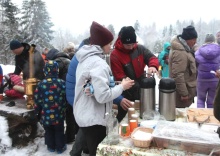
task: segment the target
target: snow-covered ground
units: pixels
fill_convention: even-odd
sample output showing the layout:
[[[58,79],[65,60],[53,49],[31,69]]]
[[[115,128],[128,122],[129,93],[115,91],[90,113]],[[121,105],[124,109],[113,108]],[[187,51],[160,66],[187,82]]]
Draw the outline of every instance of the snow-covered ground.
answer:
[[[48,152],[46,147],[44,143],[44,137],[37,137],[34,141],[34,142],[28,144],[28,146],[21,148],[12,148],[11,146],[12,142],[10,137],[8,135],[8,125],[5,118],[1,116],[0,117],[0,155],[9,156],[50,156],[59,155],[55,153]],[[4,75],[8,73],[10,73],[14,71],[14,66],[10,65],[0,65],[2,66]],[[156,96],[156,103],[158,103],[159,95],[158,87],[159,79],[157,76],[155,76],[156,80],[156,86],[155,90]],[[62,156],[68,156],[73,144],[68,144],[67,146],[67,150],[63,153],[62,152]],[[196,99],[195,97],[195,103],[190,107],[196,107]],[[42,127],[40,127],[38,132],[42,132]]]

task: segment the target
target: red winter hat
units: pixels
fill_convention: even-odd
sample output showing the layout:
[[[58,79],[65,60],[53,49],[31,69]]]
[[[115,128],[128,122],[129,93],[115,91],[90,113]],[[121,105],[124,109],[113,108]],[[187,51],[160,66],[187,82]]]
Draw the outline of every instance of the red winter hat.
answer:
[[[98,45],[102,47],[110,43],[113,39],[114,38],[112,34],[109,30],[98,23],[94,21],[93,22],[90,28],[90,43],[94,45]]]

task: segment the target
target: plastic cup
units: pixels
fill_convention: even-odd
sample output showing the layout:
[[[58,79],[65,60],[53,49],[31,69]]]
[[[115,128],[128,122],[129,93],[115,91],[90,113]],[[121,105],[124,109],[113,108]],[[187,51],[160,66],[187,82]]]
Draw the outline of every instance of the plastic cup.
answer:
[[[126,124],[121,124],[121,135],[122,137],[126,137],[130,136],[130,126],[129,125],[125,123]]]
[[[133,132],[134,129],[138,127],[138,125],[137,120],[130,120],[129,122],[130,128],[130,132]]]

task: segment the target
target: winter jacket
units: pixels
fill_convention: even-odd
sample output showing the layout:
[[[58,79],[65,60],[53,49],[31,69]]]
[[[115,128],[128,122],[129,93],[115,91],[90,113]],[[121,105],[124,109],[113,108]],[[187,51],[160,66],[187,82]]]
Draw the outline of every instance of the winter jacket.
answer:
[[[41,122],[45,125],[56,125],[63,122],[64,121],[66,104],[65,91],[65,83],[63,80],[58,78],[58,72],[59,70],[58,63],[50,60],[46,64],[44,68],[44,71],[46,76],[43,80],[39,82],[34,93],[35,111],[35,113],[41,116]]]
[[[147,64],[150,67],[154,67],[158,69],[159,65],[158,58],[147,49],[144,46],[135,44],[135,46],[133,50],[131,51],[129,51],[124,48],[122,43],[121,40],[117,40],[117,43],[115,44],[115,48],[112,52],[110,58],[111,65],[112,71],[114,76],[117,81],[121,81],[123,78],[127,77],[127,75],[124,70],[125,66],[129,64],[132,64],[133,67],[135,72],[135,75],[132,76],[139,79],[144,73],[144,69]]]
[[[70,63],[66,77],[66,98],[68,102],[72,107],[73,105],[75,95],[75,91],[76,77],[76,69],[78,65],[78,59],[77,61],[76,56],[74,56],[71,61]]]
[[[67,75],[66,76],[66,97],[68,102],[72,107],[73,105],[75,94],[76,77],[76,69],[78,65],[78,59],[77,61],[76,56],[74,56],[71,61],[69,66]],[[119,105],[120,105],[121,102],[123,98],[124,97],[120,95],[120,96],[113,100],[113,103]]]
[[[79,49],[79,51],[75,54],[77,59],[79,62],[76,72],[76,77],[75,96],[73,108],[75,117],[77,124],[81,127],[86,127],[96,125],[107,126],[108,114],[111,114],[113,98],[114,99],[122,94],[123,90],[122,85],[117,85],[110,89],[110,78],[112,75],[111,70],[109,66],[103,58],[103,52],[101,46],[91,45],[92,46],[85,45]],[[83,91],[83,86],[88,79],[93,86],[94,90],[94,96],[87,96]]]
[[[216,71],[218,68],[219,70],[220,62],[220,46],[216,44],[212,43],[210,44],[206,44],[199,48],[195,53],[195,58],[198,65],[197,67],[198,69],[198,78],[197,76],[198,81],[217,81],[219,80],[214,74],[210,73],[211,70]]]
[[[8,73],[9,79],[6,78],[6,82],[7,81],[5,85],[4,84],[5,88],[7,86],[9,87],[4,91],[6,96],[12,98],[23,98],[24,94],[24,83],[23,85],[22,80],[20,76],[12,73],[10,73],[9,75]]]
[[[167,48],[171,45],[169,44],[171,43],[167,42],[165,44],[164,42],[163,50],[159,55],[159,62],[162,67],[162,77],[169,77],[169,67],[168,63],[169,51]]]
[[[150,67],[154,67],[158,69],[159,65],[158,58],[147,49],[144,46],[136,44],[135,43],[134,48],[132,51],[128,50],[125,49],[120,39],[118,38],[115,44],[115,48],[112,52],[110,56],[110,62],[112,71],[116,81],[121,81],[123,78],[128,77],[134,80],[135,80],[135,85],[130,89],[125,91],[123,94],[124,97],[130,100],[139,100],[140,98],[140,91],[139,93],[140,88],[139,83],[141,79],[144,75],[144,69],[146,65]]]
[[[180,36],[176,36],[172,39],[171,44],[171,50],[169,56],[169,67],[170,77],[174,79],[176,84],[177,99],[176,104],[177,102],[177,107],[186,107],[190,106],[196,94],[196,75],[197,71],[195,57],[194,59],[194,54],[183,39],[180,38]],[[181,96],[189,96],[190,98],[189,102],[184,102],[181,100]]]
[[[23,79],[25,80],[29,78],[29,53],[30,45],[26,43],[22,43],[22,44],[24,48],[23,52],[20,55],[16,55],[15,58],[15,69],[14,74],[19,75],[20,75],[21,72],[23,72]],[[41,80],[45,77],[43,72],[43,68],[45,64],[43,59],[39,51],[35,50],[33,55],[34,65],[34,77],[40,80]]]
[[[58,49],[56,52],[56,49],[51,49],[48,53],[46,57],[46,59],[51,60],[55,60],[59,65],[59,76],[58,74],[59,78],[60,78],[65,81],[66,81],[66,75],[68,71],[68,69],[70,62],[70,58],[68,54],[63,52],[59,52]]]

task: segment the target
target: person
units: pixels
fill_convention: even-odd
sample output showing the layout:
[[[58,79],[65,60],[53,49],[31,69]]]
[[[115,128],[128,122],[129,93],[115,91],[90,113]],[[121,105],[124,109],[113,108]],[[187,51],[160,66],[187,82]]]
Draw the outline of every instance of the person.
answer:
[[[58,64],[56,61],[49,60],[45,65],[44,70],[46,78],[39,82],[34,92],[35,112],[38,118],[39,119],[40,119],[45,131],[45,143],[47,146],[48,151],[53,152],[55,152],[55,149],[58,154],[63,153],[66,149],[65,137],[64,132],[64,126],[65,110],[66,106],[65,89],[65,82],[61,79],[58,78],[59,69]]]
[[[161,73],[161,77],[169,77],[169,68],[168,61],[170,49],[170,45],[171,46],[169,42],[165,42],[163,47],[163,51],[160,52],[159,57],[158,56],[159,62],[160,64],[162,69]]]
[[[220,32],[219,30],[216,34],[216,41],[218,44],[219,46],[220,44]]]
[[[2,85],[4,85],[3,72],[1,65],[0,66],[0,103],[3,99],[4,86]]]
[[[51,48],[53,49],[50,49],[46,56],[46,60],[53,60],[57,62],[59,66],[59,73],[58,77],[63,80],[66,81],[66,77],[68,70],[68,69],[70,62],[70,58],[68,54],[63,52],[59,52],[57,49]],[[72,107],[68,104],[67,103],[66,110],[65,120],[66,122],[66,127],[65,131],[66,141],[67,144],[73,142],[75,140],[75,136],[73,132],[75,131],[75,123],[73,119],[73,111]]]
[[[78,65],[78,61],[76,57],[76,55],[75,54],[71,61],[69,66],[68,71],[66,78],[66,96],[68,103],[69,104],[73,107],[74,100],[75,94],[76,75],[76,69]],[[74,135],[76,135],[78,136],[71,151],[70,150],[70,155],[73,156],[81,155],[82,151],[84,152],[82,153],[88,154],[88,150],[86,146],[86,142],[85,137],[84,139],[81,129],[80,131],[76,122],[75,124]],[[113,100],[113,103],[117,105],[117,107],[120,105],[125,105],[126,107],[125,103],[129,103],[130,105],[130,101],[122,96],[120,96]],[[90,37],[85,39],[80,43],[79,50],[82,46],[86,45],[90,45]],[[75,120],[75,118],[73,113],[74,122]],[[77,50],[76,54],[78,52]]]
[[[68,42],[67,46],[64,48],[64,52],[68,54],[71,60],[75,54],[75,44],[72,42]]]
[[[171,49],[169,57],[169,66],[170,78],[174,78],[176,85],[176,107],[179,108],[183,108],[188,107],[193,103],[195,95],[196,95],[196,79],[197,71],[193,48],[197,40],[197,33],[194,27],[190,25],[185,28],[183,28],[182,34],[173,37],[171,41]]]
[[[20,42],[16,40],[12,40],[10,43],[10,48],[15,55],[15,69],[14,74],[19,75],[23,72],[23,79],[26,80],[29,78],[29,73],[30,75],[29,68],[29,55],[30,45],[26,43],[20,43]],[[44,79],[45,75],[44,77],[43,69],[45,64],[43,59],[40,53],[40,52],[35,49],[34,52],[33,56],[34,68],[33,74],[34,78],[41,80]]]
[[[131,89],[124,91],[122,95],[127,99],[131,101],[140,100],[140,87],[139,83],[140,81],[144,76],[144,71],[146,64],[148,67],[148,73],[158,73],[157,70],[159,66],[158,58],[142,45],[138,44],[137,43],[135,31],[133,27],[131,26],[123,26],[120,31],[117,39],[114,45],[114,48],[110,55],[110,63],[112,71],[116,81],[121,81],[123,78],[128,77],[135,80],[135,84]],[[125,116],[127,112],[127,109],[132,106],[128,102],[123,105],[118,106],[118,113],[117,118],[120,123],[122,120]]]
[[[89,45],[90,43],[90,37],[86,38],[80,43],[80,44],[78,48],[78,49],[82,47],[84,45]]]
[[[215,91],[219,80],[216,76],[214,72],[214,74],[210,73],[210,71],[215,71],[219,69],[220,63],[220,46],[215,43],[215,36],[212,34],[206,34],[205,40],[205,44],[200,47],[195,53],[195,57],[197,65],[197,69],[198,73],[197,78],[197,108],[205,108],[205,107],[209,108],[213,108],[213,102],[215,94]]]
[[[42,55],[43,60],[46,61],[46,56],[49,50],[47,47],[45,48],[44,49],[41,55]]]
[[[103,58],[103,54],[106,54],[110,52],[111,44],[113,37],[112,33],[106,28],[96,22],[93,21],[90,30],[90,41],[91,45],[81,47],[77,53],[76,52],[76,57],[79,62],[76,72],[76,80],[75,95],[73,109],[76,121],[83,133],[85,137],[90,156],[96,155],[96,151],[99,144],[106,136],[106,127],[109,116],[111,114],[112,104],[113,99],[121,95],[122,91],[130,88],[134,83],[134,81],[129,79],[123,79],[120,85],[117,85],[111,88],[110,87],[111,70],[108,64]],[[82,88],[87,83],[91,83],[94,89],[93,96],[87,96]],[[78,136],[77,134],[76,140]]]
[[[4,92],[7,97],[14,98],[14,99],[19,98],[25,98],[23,97],[24,95],[24,85],[22,81],[22,79],[20,75],[12,74],[14,73],[10,73],[4,76],[6,81],[6,85],[5,83],[3,87],[4,88]]]
[[[64,52],[60,52],[60,51],[54,48],[53,48],[49,50],[46,56],[46,60],[54,60],[58,63],[59,67],[59,73],[58,77],[63,80],[66,81],[66,76],[70,62],[70,58],[68,54]]]
[[[0,100],[1,102],[2,99],[1,98],[3,98],[3,94],[4,88],[3,87],[4,83],[3,76],[3,70],[0,64],[0,97],[1,95]]]

